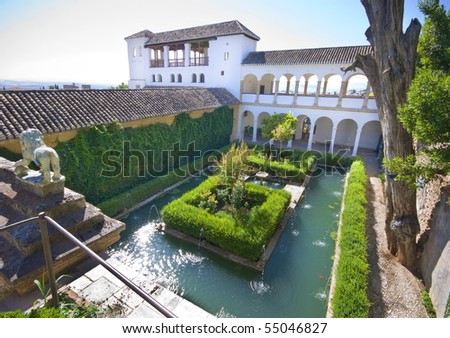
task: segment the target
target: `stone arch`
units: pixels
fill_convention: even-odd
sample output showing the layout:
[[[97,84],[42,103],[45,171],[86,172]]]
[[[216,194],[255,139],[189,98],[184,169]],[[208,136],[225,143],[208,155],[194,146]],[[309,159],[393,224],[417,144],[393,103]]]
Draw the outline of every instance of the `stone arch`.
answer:
[[[359,147],[361,148],[365,148],[373,150],[376,150],[378,145],[379,140],[381,136],[381,126],[380,121],[369,121],[364,124],[361,131],[361,135],[359,143]]]
[[[262,122],[264,118],[269,117],[272,115],[267,112],[262,112],[257,115],[257,130],[258,128],[257,135],[260,137],[262,137],[261,132],[260,130],[262,126]]]
[[[366,91],[368,87],[368,80],[366,76],[362,74],[355,74],[353,75],[348,77],[347,81],[346,96],[357,97],[364,97],[366,93]]]
[[[343,119],[337,124],[336,128],[336,134],[334,144],[339,147],[349,149],[355,146],[355,140],[358,128],[357,122],[352,119]]]
[[[305,93],[305,86],[306,80],[305,76],[302,75],[301,77],[300,75],[298,89],[297,94],[300,95],[304,95]]]
[[[322,84],[323,88],[322,89],[322,95],[329,96],[339,96],[341,86],[342,82],[342,78],[340,75],[336,74],[326,74],[323,79]]]
[[[307,82],[305,83],[306,95],[315,95],[317,90],[317,87],[319,83],[319,79],[317,75],[313,74],[312,74],[307,78]]]
[[[311,121],[310,119],[307,115],[301,114],[297,116],[296,116],[298,120],[296,130],[296,134],[295,132],[294,139],[297,140],[308,141],[310,135],[311,127]]]
[[[256,94],[258,91],[257,85],[258,85],[257,77],[255,75],[251,74],[247,74],[244,78],[243,80],[243,84],[242,93],[245,94]]]
[[[278,93],[281,94],[292,95],[294,94],[296,77],[292,74],[288,73],[285,73],[280,77],[279,82],[279,89]]]
[[[242,132],[244,139],[251,139],[253,134],[254,119],[254,115],[251,111],[247,110],[241,114],[241,120]]]
[[[259,93],[262,94],[269,94],[269,95],[274,93],[273,90],[274,85],[275,81],[275,76],[272,74],[265,74],[261,77],[260,84]]]
[[[313,142],[318,143],[325,144],[331,140],[333,127],[333,122],[329,117],[323,116],[322,116],[315,121],[314,128],[312,131],[313,135]]]

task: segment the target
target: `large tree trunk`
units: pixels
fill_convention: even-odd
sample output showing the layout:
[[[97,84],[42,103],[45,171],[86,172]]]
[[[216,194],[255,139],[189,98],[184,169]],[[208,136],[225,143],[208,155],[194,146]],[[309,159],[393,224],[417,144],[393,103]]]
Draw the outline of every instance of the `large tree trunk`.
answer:
[[[407,91],[414,75],[416,52],[421,26],[417,19],[412,20],[405,34],[402,29],[404,5],[404,0],[361,0],[369,20],[370,26],[365,33],[373,49],[373,55],[358,55],[354,64],[345,70],[352,70],[359,68],[364,71],[372,87],[378,108],[384,143],[385,158],[390,161],[395,157],[405,158],[406,156],[414,153],[412,139],[397,118],[397,107],[406,101]],[[416,259],[416,239],[419,229],[416,207],[416,192],[406,184],[400,181],[395,181],[392,176],[387,175],[386,186],[387,215],[386,222],[386,229],[389,249],[393,255],[397,254],[400,262],[406,266],[414,266]]]

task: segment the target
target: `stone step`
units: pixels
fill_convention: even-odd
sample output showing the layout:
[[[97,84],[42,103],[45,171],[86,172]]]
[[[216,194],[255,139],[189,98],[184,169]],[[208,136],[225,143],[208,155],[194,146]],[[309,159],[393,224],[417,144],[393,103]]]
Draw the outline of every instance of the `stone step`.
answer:
[[[0,296],[15,290],[22,295],[36,288],[33,282],[36,279],[41,280],[43,272],[45,269],[45,261],[42,248],[37,249],[31,254],[25,254],[4,238],[0,238]],[[76,237],[87,245],[91,249],[96,252],[104,251],[112,244],[120,239],[120,232],[124,230],[125,224],[117,221],[105,216],[105,219],[100,223],[90,228],[75,234]],[[56,277],[64,273],[88,257],[82,250],[67,240],[61,240],[51,245],[54,266]]]

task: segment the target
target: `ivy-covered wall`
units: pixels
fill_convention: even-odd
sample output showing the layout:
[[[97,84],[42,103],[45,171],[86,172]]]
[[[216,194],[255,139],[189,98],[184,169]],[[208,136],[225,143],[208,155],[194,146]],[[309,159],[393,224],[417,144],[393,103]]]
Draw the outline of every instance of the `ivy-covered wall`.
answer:
[[[84,194],[89,202],[97,204],[136,186],[150,180],[154,177],[164,175],[173,169],[203,155],[207,152],[216,150],[229,143],[233,125],[233,113],[229,107],[219,107],[212,112],[195,119],[186,114],[177,115],[174,125],[158,124],[137,128],[124,128],[118,123],[106,126],[100,125],[79,131],[75,139],[59,144],[56,148],[61,160],[62,172],[66,177],[66,186],[80,193]]]

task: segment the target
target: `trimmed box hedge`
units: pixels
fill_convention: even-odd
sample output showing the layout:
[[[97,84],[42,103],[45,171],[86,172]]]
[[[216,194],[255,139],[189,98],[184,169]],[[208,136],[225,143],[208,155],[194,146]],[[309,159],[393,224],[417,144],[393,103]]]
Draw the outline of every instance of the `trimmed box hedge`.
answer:
[[[368,318],[369,314],[370,302],[367,295],[368,285],[369,266],[367,260],[366,212],[366,176],[364,172],[364,165],[362,160],[355,160],[352,165],[349,174],[346,192],[344,198],[344,209],[342,215],[341,233],[339,242],[340,250],[340,255],[338,264],[336,270],[336,284],[332,301],[332,305],[333,317],[340,318]]]
[[[206,190],[215,192],[219,187],[219,177],[212,176],[195,188],[164,207],[161,213],[166,226],[173,228],[196,238],[201,238],[233,254],[253,261],[257,261],[282,219],[285,211],[290,201],[290,193],[283,190],[274,190],[251,183],[245,183],[246,199],[251,201],[254,206],[249,210],[247,223],[238,222],[231,214],[221,210],[215,214],[197,206]]]

